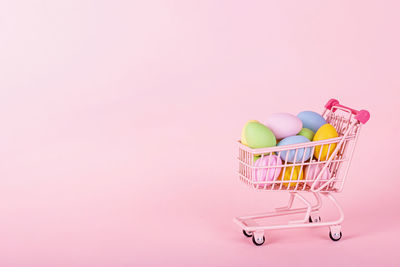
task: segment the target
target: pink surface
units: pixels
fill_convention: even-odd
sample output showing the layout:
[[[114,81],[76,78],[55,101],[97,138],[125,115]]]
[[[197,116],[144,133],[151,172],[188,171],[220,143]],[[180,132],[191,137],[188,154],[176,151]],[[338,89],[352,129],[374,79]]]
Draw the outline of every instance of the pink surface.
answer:
[[[0,112],[1,116],[0,151],[0,266],[267,266],[391,266],[397,266],[400,229],[399,200],[399,148],[400,46],[398,1],[81,1],[25,1],[0,1]],[[236,175],[236,141],[245,122],[250,119],[261,120],[271,113],[310,110],[320,111],[329,98],[337,98],[345,105],[371,111],[371,119],[363,129],[343,193],[337,196],[346,211],[342,240],[335,243],[329,240],[327,228],[268,232],[266,246],[254,247],[231,220],[235,216],[270,209],[287,201],[285,193],[257,193],[240,184]],[[322,220],[330,215],[328,206]]]

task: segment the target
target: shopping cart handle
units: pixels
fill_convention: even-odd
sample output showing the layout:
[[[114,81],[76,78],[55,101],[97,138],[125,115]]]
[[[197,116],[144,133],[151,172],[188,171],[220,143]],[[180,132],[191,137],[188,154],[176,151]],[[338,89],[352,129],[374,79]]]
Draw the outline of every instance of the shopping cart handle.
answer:
[[[360,110],[356,116],[355,115],[355,119],[356,119],[362,123],[364,124],[368,121],[370,117],[370,113],[366,110]]]
[[[361,110],[359,111],[348,107],[340,104],[338,100],[334,99],[330,99],[325,106],[326,109],[331,110],[334,106],[344,108],[350,110],[355,117],[354,118],[360,122],[364,124],[368,121],[370,117],[370,113],[366,110]]]

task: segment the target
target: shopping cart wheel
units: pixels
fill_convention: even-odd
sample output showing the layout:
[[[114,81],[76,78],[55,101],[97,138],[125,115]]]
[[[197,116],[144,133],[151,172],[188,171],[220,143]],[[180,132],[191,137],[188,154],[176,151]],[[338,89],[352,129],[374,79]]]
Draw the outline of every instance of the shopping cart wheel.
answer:
[[[257,246],[260,246],[264,244],[265,240],[265,238],[263,234],[261,237],[261,235],[256,238],[254,234],[252,238],[253,243]]]
[[[248,231],[243,230],[243,234],[247,237],[251,237],[254,235],[250,232],[246,232]]]
[[[321,222],[321,217],[319,216],[313,216],[315,217],[309,216],[309,222],[311,223],[315,222],[313,223],[317,222]]]
[[[340,240],[342,236],[342,232],[340,231],[338,234],[337,232],[333,234],[332,233],[330,230],[329,235],[331,239],[331,240],[335,241],[339,241]]]

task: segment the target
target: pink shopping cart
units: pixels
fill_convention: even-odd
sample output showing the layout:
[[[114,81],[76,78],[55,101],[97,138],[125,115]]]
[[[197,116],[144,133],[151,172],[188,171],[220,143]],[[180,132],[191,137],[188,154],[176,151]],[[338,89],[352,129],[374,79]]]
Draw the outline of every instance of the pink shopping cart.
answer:
[[[330,99],[326,105],[322,116],[338,131],[339,137],[325,140],[291,145],[254,149],[247,147],[239,142],[239,154],[238,158],[239,166],[238,176],[242,182],[257,190],[271,191],[276,190],[289,192],[288,206],[278,208],[273,212],[237,217],[233,220],[242,228],[244,236],[251,237],[255,245],[260,246],[265,242],[264,231],[281,229],[328,226],[330,230],[329,235],[334,242],[342,238],[341,225],[344,219],[344,214],[341,207],[334,197],[332,193],[337,193],[342,191],[354,150],[362,125],[368,121],[370,116],[368,111],[364,110],[358,111],[342,105],[335,99]],[[331,201],[338,210],[339,216],[336,220],[322,222],[319,213],[322,203],[322,196]],[[268,218],[303,213],[304,219],[289,221],[285,224],[269,224],[260,222]],[[271,181],[257,179],[257,173],[261,172],[276,171],[278,167],[285,176]],[[329,157],[313,157],[306,160],[304,156],[299,161],[297,155],[305,155],[303,150],[311,150],[311,156],[316,151],[320,153],[324,150]],[[271,155],[281,156],[281,154],[287,155],[280,165],[270,164]],[[267,157],[263,166],[255,166],[255,156]],[[308,192],[312,194],[316,201],[315,205],[308,200],[299,192]],[[295,198],[296,198],[306,205],[302,208],[291,208]],[[290,163],[287,159],[288,153],[294,153],[295,161]],[[312,168],[313,171],[306,171]]]

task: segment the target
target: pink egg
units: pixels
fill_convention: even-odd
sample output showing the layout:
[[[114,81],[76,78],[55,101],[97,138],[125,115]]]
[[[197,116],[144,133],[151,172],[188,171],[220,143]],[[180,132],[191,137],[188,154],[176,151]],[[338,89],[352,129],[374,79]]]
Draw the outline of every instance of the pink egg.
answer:
[[[262,181],[274,181],[279,175],[281,171],[281,167],[271,167],[269,168],[260,168],[256,169],[255,174],[255,181],[259,182]],[[269,156],[264,156],[261,158],[257,159],[254,165],[257,167],[264,167],[282,165],[282,161],[279,156],[273,155],[267,155]]]
[[[264,122],[264,123],[274,134],[277,140],[278,139],[282,139],[291,136],[297,135],[301,130],[303,126],[302,122],[298,117],[288,113],[276,113],[268,116]]]
[[[317,177],[323,168],[324,166],[324,164],[314,164],[312,165],[308,165],[305,169],[305,178],[307,185],[312,186],[313,182]],[[326,168],[323,173],[321,177],[317,183],[315,188],[317,188],[326,182],[330,177],[330,173],[328,168]]]

